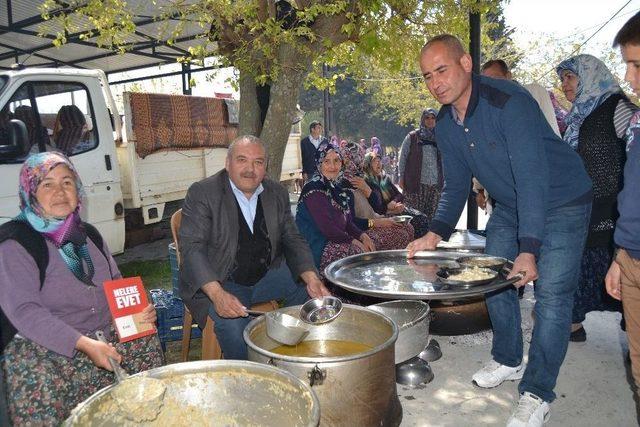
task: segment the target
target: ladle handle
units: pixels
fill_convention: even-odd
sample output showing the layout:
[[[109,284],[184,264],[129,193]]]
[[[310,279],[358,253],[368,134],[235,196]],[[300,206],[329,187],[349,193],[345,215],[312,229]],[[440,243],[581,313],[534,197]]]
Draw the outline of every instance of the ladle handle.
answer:
[[[250,315],[254,315],[261,316],[259,315],[264,315],[267,313],[264,311],[256,310],[252,310],[246,309],[248,310],[244,310]]]
[[[116,360],[111,357],[107,357],[112,368],[118,382],[125,380],[128,376],[127,372],[121,367]],[[106,344],[109,344],[102,330],[98,330],[96,333],[96,338],[100,341]]]

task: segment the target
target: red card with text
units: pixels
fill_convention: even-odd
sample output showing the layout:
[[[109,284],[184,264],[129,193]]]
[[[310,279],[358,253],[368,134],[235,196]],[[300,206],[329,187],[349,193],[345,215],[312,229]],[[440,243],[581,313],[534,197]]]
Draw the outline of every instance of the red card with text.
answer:
[[[140,277],[128,277],[104,282],[104,289],[111,313],[114,320],[114,325],[119,337],[120,342],[125,342],[156,333],[156,327],[151,323],[142,322],[142,312],[148,305],[148,301],[145,290]]]

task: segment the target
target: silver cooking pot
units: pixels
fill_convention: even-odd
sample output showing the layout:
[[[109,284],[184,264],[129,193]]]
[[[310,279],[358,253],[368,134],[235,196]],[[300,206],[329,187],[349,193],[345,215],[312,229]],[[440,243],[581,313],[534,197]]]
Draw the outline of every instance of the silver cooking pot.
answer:
[[[158,416],[153,422],[142,425],[160,426],[229,425],[294,426],[317,426],[320,418],[319,400],[309,386],[288,372],[267,365],[244,361],[230,360],[211,360],[173,364],[153,369],[133,376],[147,375],[164,381],[167,387],[162,407]],[[109,426],[138,425],[127,420],[126,415],[121,413],[111,394],[115,384],[97,392],[76,407],[63,426]]]
[[[395,343],[398,336],[398,329],[395,323],[385,315],[359,306],[344,304],[342,313],[332,322],[311,326],[309,335],[304,340],[336,340],[356,342],[370,346],[370,350],[348,356],[326,357],[317,356],[311,357],[287,356],[270,351],[281,345],[267,336],[264,317],[253,319],[244,330],[244,339],[248,346],[249,360],[273,365],[286,370],[310,385],[318,397],[321,408],[321,426],[398,426],[402,418],[402,410],[397,394],[395,378]],[[281,309],[286,313],[295,316],[299,315],[300,306]]]
[[[417,356],[427,346],[429,335],[430,311],[429,305],[426,302],[414,300],[396,300],[381,303],[369,306],[368,308],[386,315],[392,319],[397,325],[399,329],[399,334],[395,346],[395,363],[398,364]]]

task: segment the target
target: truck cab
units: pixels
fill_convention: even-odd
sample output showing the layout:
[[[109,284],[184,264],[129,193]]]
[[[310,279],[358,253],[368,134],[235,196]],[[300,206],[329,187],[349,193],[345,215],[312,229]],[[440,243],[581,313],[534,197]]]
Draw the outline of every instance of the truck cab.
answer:
[[[115,139],[120,131],[117,112],[113,103],[107,104],[110,94],[106,78],[103,72],[94,70],[58,69],[26,69],[0,73],[0,183],[0,222],[6,222],[19,213],[18,184],[19,171],[24,160],[32,153],[53,150],[61,151],[72,160],[82,180],[85,191],[81,213],[82,219],[96,226],[105,239],[112,253],[122,252],[124,247],[124,206],[121,188],[121,176],[116,151]]]

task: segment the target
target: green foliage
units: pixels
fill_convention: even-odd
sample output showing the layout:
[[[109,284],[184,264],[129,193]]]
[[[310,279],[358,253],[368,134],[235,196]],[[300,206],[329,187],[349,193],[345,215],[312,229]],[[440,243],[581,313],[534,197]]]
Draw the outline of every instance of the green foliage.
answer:
[[[170,290],[172,289],[171,269],[168,259],[162,260],[132,261],[118,266],[119,269],[123,277],[141,276],[145,289],[149,290],[159,288]]]
[[[356,141],[363,137],[368,141],[373,136],[377,136],[384,145],[398,146],[411,128],[397,124],[397,117],[392,114],[385,116],[380,113],[380,109],[371,95],[357,90],[357,84],[353,79],[338,80],[335,86],[336,90],[332,98],[333,110],[333,116],[336,123],[337,136],[341,139]],[[322,112],[322,92],[311,88],[303,91],[300,100],[300,106],[306,112],[302,128],[304,136],[308,130],[308,124],[313,120],[323,121]]]

